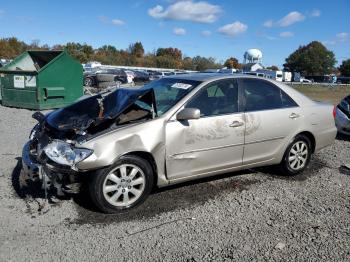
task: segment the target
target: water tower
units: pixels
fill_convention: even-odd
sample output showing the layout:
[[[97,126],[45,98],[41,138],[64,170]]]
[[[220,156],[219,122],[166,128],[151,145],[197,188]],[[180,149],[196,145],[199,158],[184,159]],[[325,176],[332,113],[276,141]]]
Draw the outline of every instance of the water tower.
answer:
[[[253,63],[262,63],[262,52],[258,49],[248,49],[244,54],[244,64]]]

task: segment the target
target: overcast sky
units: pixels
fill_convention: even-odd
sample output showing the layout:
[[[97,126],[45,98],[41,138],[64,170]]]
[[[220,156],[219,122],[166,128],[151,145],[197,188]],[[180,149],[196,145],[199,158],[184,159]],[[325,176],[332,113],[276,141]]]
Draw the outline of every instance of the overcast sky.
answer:
[[[61,44],[72,41],[90,44],[95,47],[110,44],[115,46],[119,49],[126,49],[131,42],[141,41],[147,51],[152,51],[160,47],[176,47],[182,50],[185,55],[192,56],[198,55],[214,57],[221,61],[233,55],[242,61],[244,51],[250,48],[258,48],[262,50],[264,65],[282,65],[286,57],[300,45],[304,45],[313,40],[321,41],[330,49],[335,52],[338,62],[350,57],[350,0],[344,0],[322,1],[318,0],[263,1],[245,0],[209,1],[141,0],[130,1],[122,0],[86,0],[82,1],[56,0],[42,0],[26,1],[12,0],[8,1],[0,0],[0,37],[7,37],[14,36],[28,43],[39,38],[41,44]]]

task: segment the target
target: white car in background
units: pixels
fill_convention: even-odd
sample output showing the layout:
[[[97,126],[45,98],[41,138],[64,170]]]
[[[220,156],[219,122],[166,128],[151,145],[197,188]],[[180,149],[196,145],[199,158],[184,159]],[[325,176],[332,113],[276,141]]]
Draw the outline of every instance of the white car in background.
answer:
[[[312,81],[308,79],[304,78],[300,78],[300,82],[303,83],[312,83]]]

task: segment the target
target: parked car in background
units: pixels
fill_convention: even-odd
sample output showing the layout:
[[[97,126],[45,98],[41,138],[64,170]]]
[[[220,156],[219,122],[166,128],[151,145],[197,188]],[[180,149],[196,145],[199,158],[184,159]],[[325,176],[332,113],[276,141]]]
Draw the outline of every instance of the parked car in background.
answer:
[[[341,84],[350,84],[350,77],[344,76],[340,76],[338,77],[337,78],[337,79],[336,83]]]
[[[310,76],[306,76],[305,78],[310,80],[311,82],[322,83],[335,83],[336,81],[336,77],[333,75],[308,75]]]
[[[232,74],[236,73],[238,71],[236,69],[232,68],[231,69],[223,68],[224,69],[219,69],[218,73],[219,71],[219,73]]]
[[[341,100],[341,101],[334,109],[334,113],[335,121],[338,132],[346,135],[350,135],[350,95]]]
[[[141,84],[146,83],[150,81],[150,77],[148,73],[147,72],[139,71],[132,71],[134,72],[134,76],[133,81],[135,84]]]
[[[311,80],[301,77],[300,80],[301,83],[313,83]]]
[[[59,193],[76,192],[82,187],[88,187],[93,203],[102,211],[108,213],[118,212],[132,208],[142,203],[154,187],[162,187],[186,181],[259,166],[275,165],[279,167],[281,174],[292,176],[303,172],[308,165],[312,154],[333,143],[336,135],[336,129],[332,115],[333,106],[313,101],[285,84],[266,79],[238,74],[231,75],[198,73],[167,77],[150,83],[139,89],[120,89],[104,95],[100,94],[79,101],[67,107],[49,113],[45,116],[40,113],[33,114],[38,123],[31,132],[29,141],[24,147],[22,157],[24,172],[34,179],[42,178],[45,189],[55,188]]]
[[[175,76],[176,75],[187,74],[189,73],[185,71],[174,71]]]
[[[153,80],[163,78],[163,77],[173,75],[176,73],[172,72],[167,72],[155,71],[151,71],[150,73],[149,71],[150,79]]]
[[[267,69],[259,69],[255,72],[262,73],[266,76],[264,77],[277,81],[282,82],[283,80],[283,72],[279,70],[276,71]]]
[[[85,64],[83,64],[83,71],[87,73],[89,72],[93,72],[99,69],[100,66],[101,68],[102,64],[99,62],[91,61],[93,62],[89,62]]]
[[[98,68],[102,66],[103,65],[99,62],[95,61],[91,61],[86,63],[83,65],[84,71],[85,69],[89,69]]]
[[[243,74],[244,74],[260,77],[265,77],[265,74],[263,73],[258,72],[254,71],[250,71],[252,72],[243,72]]]
[[[218,73],[219,69],[207,69],[201,72],[205,73]]]
[[[132,82],[133,77],[127,74],[124,70],[120,69],[102,69],[104,70],[100,70],[89,72],[84,74],[83,78],[84,86],[92,87],[95,86],[99,88],[104,88],[109,86],[114,85],[122,84]]]
[[[101,70],[97,68],[95,69],[88,69],[88,71],[85,71],[84,69],[83,78],[83,85],[88,87],[92,87],[97,85],[97,81],[96,76],[97,73],[106,73],[106,70]]]

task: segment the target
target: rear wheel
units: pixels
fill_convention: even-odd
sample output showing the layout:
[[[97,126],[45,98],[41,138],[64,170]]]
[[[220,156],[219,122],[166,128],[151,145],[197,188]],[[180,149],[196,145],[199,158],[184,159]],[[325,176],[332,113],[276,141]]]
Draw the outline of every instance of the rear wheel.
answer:
[[[136,156],[126,156],[119,159],[115,164],[108,168],[96,172],[89,184],[89,189],[91,197],[95,205],[102,211],[106,213],[114,213],[132,208],[142,203],[148,197],[153,185],[153,172],[149,163],[145,160]]]
[[[311,155],[311,143],[309,139],[304,135],[297,135],[291,144],[289,145],[279,166],[283,174],[291,176],[296,175],[304,171],[310,161]]]

